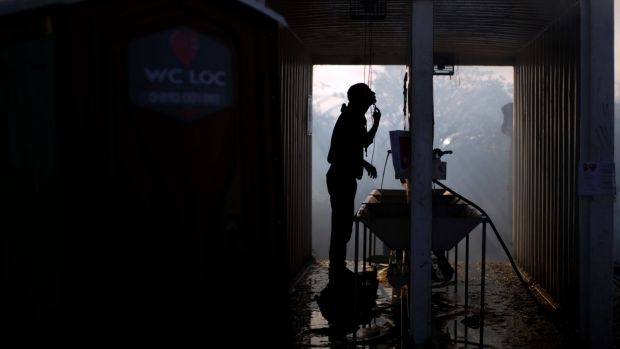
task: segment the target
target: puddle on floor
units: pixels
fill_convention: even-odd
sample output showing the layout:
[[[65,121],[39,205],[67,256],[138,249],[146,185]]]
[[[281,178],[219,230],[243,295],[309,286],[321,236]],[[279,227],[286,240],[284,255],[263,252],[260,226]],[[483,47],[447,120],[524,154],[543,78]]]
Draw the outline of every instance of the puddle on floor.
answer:
[[[360,327],[355,334],[333,333],[330,329],[328,322],[321,314],[316,299],[328,281],[327,269],[328,261],[320,260],[313,263],[291,292],[291,308],[294,318],[296,347],[315,347],[398,348],[407,347],[407,336],[400,333],[406,333],[407,326],[406,321],[401,319],[401,298],[400,293],[380,278],[377,300],[377,317],[364,327]],[[485,278],[485,307],[483,333],[483,347],[496,348],[539,348],[550,349],[567,347],[576,340],[570,331],[565,330],[557,321],[552,322],[538,307],[522,286],[508,263],[487,263]],[[455,348],[476,347],[480,342],[480,264],[470,263],[467,310],[465,305],[464,265],[459,264],[458,273],[458,285],[455,293],[454,280],[443,284],[435,283],[433,288],[432,305],[434,330],[432,338],[434,348]],[[350,262],[348,268],[353,269]]]

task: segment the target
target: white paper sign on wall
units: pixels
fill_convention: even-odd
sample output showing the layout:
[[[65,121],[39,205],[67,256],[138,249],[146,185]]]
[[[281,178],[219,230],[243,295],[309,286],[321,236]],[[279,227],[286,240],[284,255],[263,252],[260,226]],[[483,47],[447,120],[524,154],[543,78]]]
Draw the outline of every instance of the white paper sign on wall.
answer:
[[[582,162],[579,166],[578,174],[579,184],[579,195],[586,196],[612,196],[616,195],[615,172],[615,163],[611,162]]]

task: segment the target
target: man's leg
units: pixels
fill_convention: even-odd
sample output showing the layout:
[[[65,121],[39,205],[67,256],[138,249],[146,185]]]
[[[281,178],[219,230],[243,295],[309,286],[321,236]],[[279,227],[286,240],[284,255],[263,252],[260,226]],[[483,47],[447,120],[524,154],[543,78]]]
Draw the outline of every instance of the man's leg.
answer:
[[[328,177],[328,188],[330,195],[330,201],[332,209],[332,215],[331,219],[332,227],[330,239],[330,248],[329,252],[330,264],[330,275],[342,273],[346,272],[346,260],[347,244],[351,237],[354,209],[354,201],[357,184],[355,178],[349,178],[341,179]]]

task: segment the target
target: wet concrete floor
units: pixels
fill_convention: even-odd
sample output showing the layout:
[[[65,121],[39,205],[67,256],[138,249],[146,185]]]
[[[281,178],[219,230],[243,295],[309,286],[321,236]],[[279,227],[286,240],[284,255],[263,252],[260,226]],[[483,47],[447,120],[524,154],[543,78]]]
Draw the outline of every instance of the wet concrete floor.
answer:
[[[406,296],[401,297],[401,292],[393,288],[382,277],[381,266],[378,267],[380,284],[377,294],[376,316],[372,322],[353,333],[344,334],[331,331],[328,322],[321,314],[316,299],[328,282],[327,261],[319,260],[312,264],[291,291],[296,347],[322,347],[393,348],[412,347],[407,343],[406,328],[406,319],[401,321],[401,309],[407,311]],[[569,321],[561,318],[548,316],[529,295],[519,281],[509,263],[495,262],[486,264],[485,281],[485,307],[482,339],[483,347],[494,348],[541,348],[548,349],[573,347],[578,341]],[[453,348],[478,347],[481,341],[480,318],[480,264],[471,263],[469,268],[468,301],[465,310],[465,299],[464,266],[459,263],[456,291],[454,278],[448,283],[433,283],[432,305],[434,330],[429,348]],[[405,306],[401,308],[403,298]],[[348,268],[353,269],[350,262]]]

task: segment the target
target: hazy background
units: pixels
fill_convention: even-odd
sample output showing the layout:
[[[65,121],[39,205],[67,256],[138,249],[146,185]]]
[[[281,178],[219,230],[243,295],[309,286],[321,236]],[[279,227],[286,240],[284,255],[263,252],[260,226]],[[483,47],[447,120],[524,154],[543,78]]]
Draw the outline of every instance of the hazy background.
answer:
[[[437,76],[434,80],[435,128],[434,147],[455,151],[453,155],[447,155],[443,158],[448,164],[447,179],[444,183],[482,207],[490,215],[506,242],[510,245],[511,227],[510,185],[511,181],[510,160],[511,137],[501,131],[504,118],[501,108],[512,101],[513,89],[513,67],[458,67],[454,77]],[[313,128],[313,243],[314,255],[319,258],[326,258],[328,253],[330,228],[330,204],[325,182],[325,174],[330,165],[326,161],[332,131],[342,104],[347,102],[346,91],[350,85],[364,80],[364,66],[314,66]],[[393,166],[390,158],[382,176],[389,146],[388,131],[403,129],[404,120],[403,107],[403,81],[405,70],[403,66],[376,66],[373,70],[372,88],[377,94],[377,106],[382,112],[381,123],[373,145],[368,149],[367,160],[377,167],[379,175],[377,179],[371,179],[366,176],[358,182],[356,201],[357,208],[372,189],[380,187],[383,177],[383,188],[402,189],[400,182],[394,178]],[[490,242],[488,256],[493,259],[503,259],[504,255],[492,248],[499,245]],[[479,244],[478,233],[473,233],[472,248],[477,252]],[[368,128],[373,124],[368,112]]]

